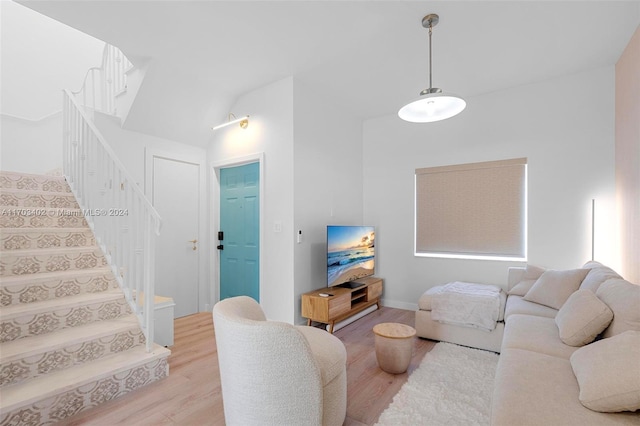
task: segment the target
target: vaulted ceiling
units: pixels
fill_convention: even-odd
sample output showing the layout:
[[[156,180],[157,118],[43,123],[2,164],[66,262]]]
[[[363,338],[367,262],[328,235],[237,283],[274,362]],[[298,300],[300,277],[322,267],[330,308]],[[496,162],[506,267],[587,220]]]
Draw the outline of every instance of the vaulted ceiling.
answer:
[[[428,13],[439,13],[440,21],[433,34],[433,86],[468,97],[604,66],[615,64],[640,21],[640,2],[634,1],[399,1],[54,1],[24,1],[20,3],[118,47],[134,61],[151,60],[139,107],[134,110],[130,125],[132,129],[189,143],[204,144],[210,137],[209,126],[224,119],[235,99],[246,92],[291,75],[313,86],[361,119],[396,113],[399,107],[428,86],[427,31],[421,27],[421,18]],[[595,92],[598,87],[584,87]]]

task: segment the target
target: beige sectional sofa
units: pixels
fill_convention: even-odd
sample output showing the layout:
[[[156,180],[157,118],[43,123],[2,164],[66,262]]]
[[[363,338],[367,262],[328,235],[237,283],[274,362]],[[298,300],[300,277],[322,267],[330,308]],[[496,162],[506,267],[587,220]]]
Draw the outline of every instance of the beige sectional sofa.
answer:
[[[631,412],[620,410],[640,408],[640,286],[625,281],[611,269],[596,262],[589,262],[582,268],[588,270],[576,290],[570,292],[566,301],[562,293],[557,300],[545,301],[555,307],[546,306],[527,299],[531,299],[529,291],[538,280],[527,275],[527,268],[509,268],[508,293],[505,311],[505,326],[492,403],[492,425],[589,425],[640,424],[640,411]],[[545,297],[553,299],[553,292],[547,287]],[[513,291],[518,284],[522,287],[519,291]],[[600,338],[591,343],[598,333]]]
[[[612,269],[597,262],[587,262],[582,268],[566,271],[549,271],[533,266],[522,268],[509,268],[507,288],[501,306],[504,310],[495,329],[491,332],[441,323],[431,318],[432,290],[428,291],[420,298],[416,319],[417,336],[500,352],[493,395],[491,424],[497,426],[528,425],[640,425],[640,316],[640,286],[624,280]]]

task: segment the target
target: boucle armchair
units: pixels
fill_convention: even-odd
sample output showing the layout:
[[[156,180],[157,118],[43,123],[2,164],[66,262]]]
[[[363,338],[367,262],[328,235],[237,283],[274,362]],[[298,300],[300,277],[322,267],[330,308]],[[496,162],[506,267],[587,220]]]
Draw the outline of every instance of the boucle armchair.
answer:
[[[213,318],[220,371],[225,419],[227,426],[274,425],[311,425],[338,426],[343,424],[346,414],[346,351],[342,342],[334,336],[320,329],[304,326],[294,326],[283,322],[267,321],[259,304],[250,297],[240,296],[219,301],[213,308]]]

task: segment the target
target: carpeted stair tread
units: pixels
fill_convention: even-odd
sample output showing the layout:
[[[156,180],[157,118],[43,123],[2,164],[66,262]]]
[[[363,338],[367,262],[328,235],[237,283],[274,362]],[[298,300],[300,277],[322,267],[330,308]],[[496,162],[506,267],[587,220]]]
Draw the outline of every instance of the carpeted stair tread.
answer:
[[[4,214],[11,214],[12,209],[31,209],[35,211],[35,209],[51,207],[52,208],[65,208],[78,209],[79,205],[72,193],[56,191],[30,190],[12,188],[4,189],[0,195],[0,211]]]
[[[87,384],[162,358],[167,358],[171,351],[155,343],[152,352],[146,352],[145,347],[135,347],[127,351],[118,353],[60,371],[55,372],[23,382],[0,388],[0,412],[7,413],[13,410],[74,389]]]
[[[39,175],[14,172],[0,171],[0,188],[4,189],[33,190],[43,190],[49,192],[60,192],[71,193],[71,190],[66,180],[63,176],[59,176]]]
[[[67,229],[68,228],[89,227],[81,209],[61,208],[12,208],[7,210],[4,214],[0,214],[0,228],[21,228],[25,229],[54,227]]]
[[[25,304],[12,305],[3,307],[0,313],[0,321],[4,321],[26,315],[34,315],[56,310],[63,310],[85,305],[107,302],[120,299],[124,297],[120,290],[106,290],[108,291],[93,293],[85,293],[73,296],[66,297]]]
[[[8,171],[0,171],[0,176],[15,177],[29,177],[37,179],[58,180],[66,182],[64,176],[48,175],[37,174],[20,172]]]
[[[0,236],[5,235],[13,234],[34,233],[74,233],[91,232],[90,228],[86,227],[66,228],[52,227],[30,228],[10,228],[0,228]]]
[[[2,250],[2,256],[4,260],[10,257],[46,256],[63,255],[69,254],[71,255],[89,252],[98,252],[102,254],[99,247],[96,244],[91,246],[67,247],[39,248],[26,249],[17,251],[9,250]]]
[[[35,284],[43,282],[76,278],[97,276],[112,273],[111,269],[107,266],[92,268],[93,269],[80,270],[60,271],[31,274],[4,276],[0,277],[0,288],[25,283],[31,283]]]
[[[93,234],[89,228],[0,228],[0,250],[15,252],[19,252],[23,250],[51,248],[80,247],[86,247],[95,246],[96,242]]]
[[[31,189],[4,188],[3,188],[2,191],[3,194],[20,195],[37,195],[52,196],[56,196],[69,197],[74,198],[71,192],[64,192],[46,191],[39,189],[35,190]],[[7,207],[6,205],[2,205],[2,207]]]
[[[63,329],[50,333],[3,343],[1,349],[2,355],[0,358],[1,363],[4,364],[22,358],[49,351],[81,343],[88,340],[95,339],[128,330],[139,330],[139,325],[136,316],[132,314],[115,319],[95,322],[72,328]]]
[[[60,216],[71,215],[75,215],[83,217],[83,213],[82,209],[78,208],[50,207],[24,207],[6,206],[2,206],[2,209],[10,210],[15,209],[16,211],[15,215],[35,216],[40,215],[44,213],[50,213],[57,214]],[[4,216],[5,215],[9,215],[9,212],[5,212]]]
[[[31,275],[49,272],[79,270],[84,270],[106,265],[106,260],[102,252],[98,246],[82,246],[78,247],[53,248],[39,249],[15,250],[3,251],[0,261],[0,276],[25,275]]]

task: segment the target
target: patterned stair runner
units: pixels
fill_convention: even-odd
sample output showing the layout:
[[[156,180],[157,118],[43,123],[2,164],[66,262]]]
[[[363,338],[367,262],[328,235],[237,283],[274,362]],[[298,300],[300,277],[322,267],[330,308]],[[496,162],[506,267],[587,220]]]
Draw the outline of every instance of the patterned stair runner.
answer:
[[[125,394],[167,376],[169,350],[156,344],[151,352],[146,352],[144,335],[113,275],[64,178],[5,172],[0,172],[0,425],[39,425],[55,423],[79,412]]]

